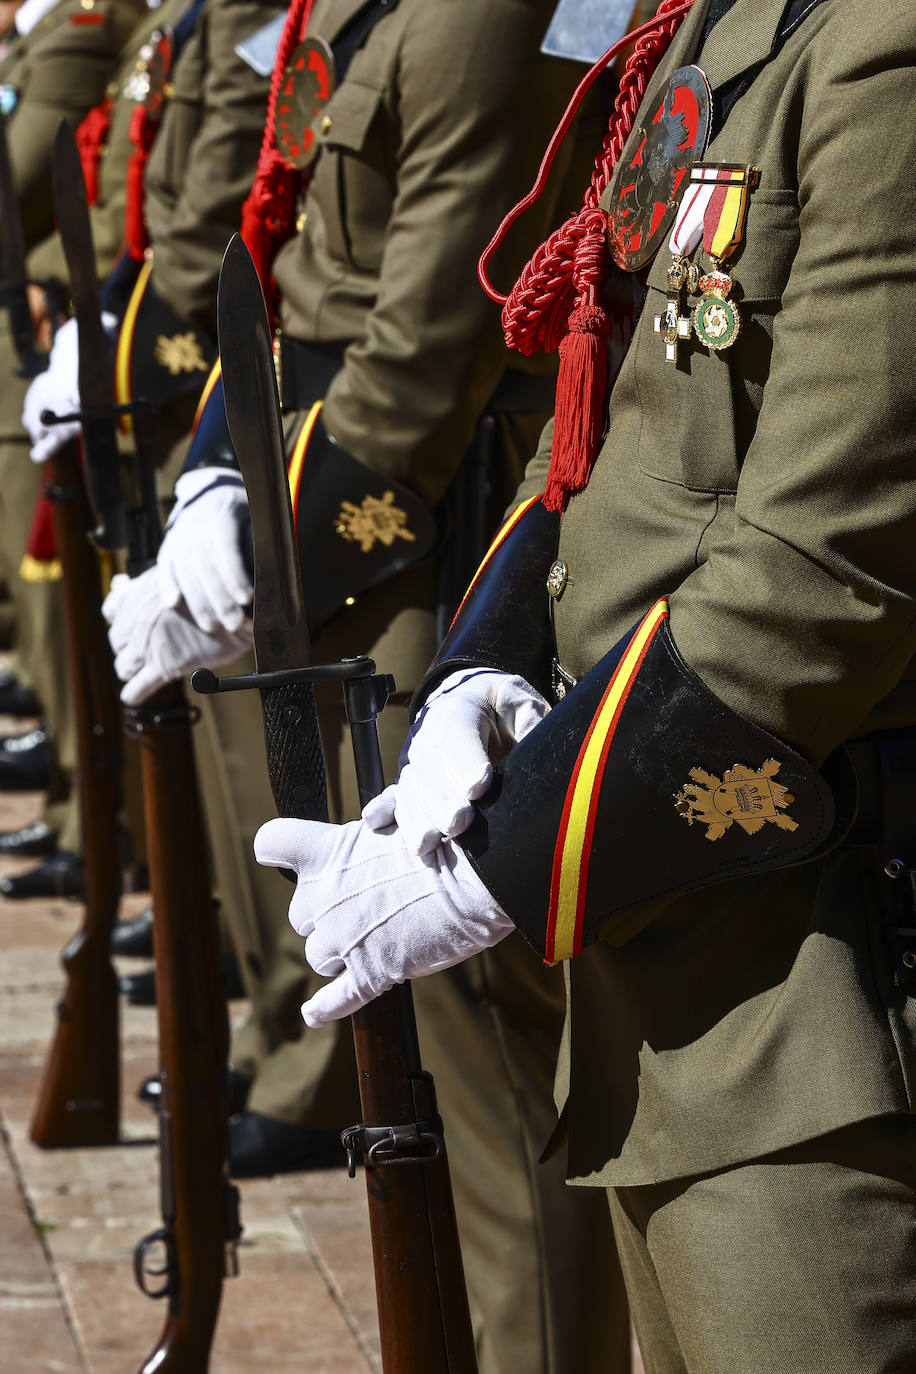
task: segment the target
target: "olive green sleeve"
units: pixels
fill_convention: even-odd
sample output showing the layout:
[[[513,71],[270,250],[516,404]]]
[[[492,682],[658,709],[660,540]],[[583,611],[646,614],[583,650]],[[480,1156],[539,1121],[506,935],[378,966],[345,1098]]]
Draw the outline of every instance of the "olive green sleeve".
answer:
[[[912,224],[916,221],[916,129],[910,116],[915,94],[916,17],[909,2],[893,0],[877,21],[848,34],[842,10],[835,23],[827,6],[822,41],[812,47],[809,83],[801,113],[797,170],[801,241],[774,325],[772,356],[756,430],[738,482],[734,534],[671,595],[671,631],[688,665],[731,709],[797,746],[817,763],[853,732],[897,683],[916,648],[916,457],[916,335],[907,325],[916,304]]]
[[[401,133],[395,168],[396,196],[385,234],[377,298],[361,337],[347,348],[344,366],[329,388],[324,416],[330,433],[364,464],[413,488],[430,503],[440,500],[468,445],[474,425],[511,358],[502,342],[498,308],[484,296],[476,275],[478,257],[504,214],[531,186],[541,155],[582,69],[538,53],[551,6],[472,0],[467,3],[418,6],[405,27],[398,58],[397,97]],[[555,187],[524,221],[495,268],[496,279],[505,287],[549,226]]]
[[[20,200],[26,242],[29,247],[53,231],[53,211],[51,187],[51,153],[55,128],[62,117],[76,127],[87,112],[104,97],[107,83],[142,6],[137,0],[106,0],[88,11],[75,4],[65,4],[46,34],[37,26],[23,73],[23,82],[18,103],[11,119],[8,132],[11,159]]]
[[[543,494],[550,462],[554,423],[552,416],[543,429],[536,451],[526,467],[523,479],[513,499],[510,509],[514,509],[528,499]]]
[[[176,98],[168,112],[148,168],[146,210],[154,252],[154,280],[158,292],[189,321],[215,337],[216,286],[223,250],[240,223],[241,206],[253,182],[264,124],[269,82],[233,52],[236,45],[286,8],[277,0],[210,0],[203,25],[182,54],[175,80]],[[190,94],[200,101],[197,125],[189,142],[182,139],[181,71],[186,63],[203,72],[202,87]]]

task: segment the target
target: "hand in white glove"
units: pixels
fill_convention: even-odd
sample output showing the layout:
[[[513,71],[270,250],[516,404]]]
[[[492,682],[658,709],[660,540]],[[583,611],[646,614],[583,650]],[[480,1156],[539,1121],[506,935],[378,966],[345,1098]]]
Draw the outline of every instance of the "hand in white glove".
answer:
[[[22,420],[32,439],[31,458],[36,463],[44,462],[68,442],[80,434],[82,428],[77,420],[63,425],[46,426],[41,420],[41,413],[46,409],[62,415],[79,410],[78,365],[78,341],[76,321],[72,319],[65,322],[56,332],[47,369],[32,381],[25,396]]]
[[[335,978],[302,1006],[303,1017],[309,1026],[319,1026],[352,1013],[396,984],[450,967],[501,941],[515,928],[475,872],[463,851],[447,842],[423,858],[409,853],[396,826],[376,833],[360,821],[339,825],[279,818],[262,826],[254,839],[255,856],[261,864],[296,870],[298,882],[289,910],[290,923],[305,940],[305,958],[317,973]]]
[[[451,674],[431,693],[413,725],[401,753],[399,778],[363,809],[363,818],[374,831],[397,823],[409,851],[420,856],[435,849],[443,837],[452,838],[466,830],[474,820],[473,802],[483,796],[492,784],[494,767],[549,712],[550,704],[521,677],[485,669],[467,669]]]
[[[158,564],[135,579],[116,574],[102,608],[103,614],[110,624],[109,639],[115,655],[115,669],[124,686],[120,698],[126,705],[137,705],[166,683],[186,676],[200,666],[215,667],[233,660],[246,651],[252,643],[251,621],[247,621],[233,634],[220,627],[213,635],[204,633],[183,608],[173,609],[164,604]]]
[[[240,473],[217,466],[196,469],[182,475],[174,487],[177,503],[170,517],[158,558],[164,604],[176,610],[183,602],[195,623],[207,634],[239,632],[253,597],[253,584],[242,554],[242,532],[249,519],[247,493]]]

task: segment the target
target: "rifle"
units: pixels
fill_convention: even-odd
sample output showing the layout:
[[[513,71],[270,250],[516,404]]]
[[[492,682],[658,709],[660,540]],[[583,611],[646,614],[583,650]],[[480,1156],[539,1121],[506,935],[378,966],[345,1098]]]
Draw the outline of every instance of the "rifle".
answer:
[[[394,684],[365,656],[309,668],[310,650],[266,308],[256,270],[241,239],[235,235],[224,256],[218,296],[219,338],[228,423],[249,493],[255,560],[254,632],[257,673],[223,680],[206,669],[193,674],[192,687],[205,692],[259,688],[261,695],[270,781],[280,815],[327,820],[326,781],[312,683],[333,678],[343,683],[361,800],[365,803],[384,786],[376,721]],[[422,1070],[409,985],[396,987],[352,1017],[364,1122],[342,1132],[352,1177],[359,1157],[364,1161],[368,1197],[384,1374],[471,1374],[477,1369],[444,1141],[431,1075]]]
[[[228,1016],[219,970],[218,937],[205,860],[205,843],[190,728],[197,714],[188,708],[180,683],[164,688],[142,706],[125,711],[124,730],[140,742],[153,905],[162,1088],[160,1106],[162,1227],[138,1242],[133,1265],[138,1284],[149,1296],[168,1299],[168,1313],[159,1341],[142,1368],[175,1374],[204,1374],[221,1297],[226,1242],[232,1257],[239,1232],[237,1192],[227,1181],[225,1104]],[[154,563],[161,536],[148,408],[143,402],[115,406],[108,348],[102,328],[88,208],[78,151],[71,129],[62,121],[55,139],[55,187],[58,217],[68,263],[79,334],[81,411],[75,417],[81,420],[86,460],[85,475],[96,517],[95,541],[106,548],[128,548],[127,572],[134,577]],[[114,417],[126,409],[133,414],[136,451],[131,507],[125,501]],[[161,1251],[161,1265],[151,1263],[155,1252]],[[111,661],[103,626],[104,653]]]
[[[229,1020],[221,973],[218,927],[206,859],[206,839],[193,751],[192,728],[200,712],[188,705],[181,682],[166,685],[140,706],[125,708],[125,732],[139,742],[153,911],[161,1090],[159,1103],[161,1227],[138,1241],[133,1258],[137,1284],[148,1297],[168,1300],[167,1316],[157,1342],[141,1366],[142,1374],[206,1374],[221,1299],[223,1278],[237,1274],[235,1245],[241,1234],[238,1189],[228,1181],[226,1098]],[[148,407],[134,404],[136,504],[126,512],[129,529],[128,573],[135,577],[154,564],[161,535]]]
[[[78,444],[69,443],[51,459],[51,481],[45,492],[52,501],[54,530],[61,566],[68,663],[77,740],[77,783],[84,856],[85,914],[83,926],[61,953],[68,984],[58,1007],[58,1021],[29,1130],[33,1142],[47,1148],[115,1144],[119,1134],[119,1011],[117,982],[110,955],[110,939],[121,895],[117,817],[120,805],[120,705],[106,629],[100,610],[102,597],[97,547],[112,548],[119,532],[105,519],[93,517],[82,476]],[[70,234],[79,232],[70,222],[73,177],[82,175],[77,153],[76,172],[62,156],[59,129],[53,170],[55,198],[70,266],[74,299],[83,316],[87,289],[96,289],[91,238],[80,261],[71,256]],[[101,367],[105,351],[93,351],[81,325],[81,387],[90,399],[94,389],[89,367]],[[3,201],[4,225],[10,225],[10,207]],[[85,436],[87,453],[93,438],[88,427]]]

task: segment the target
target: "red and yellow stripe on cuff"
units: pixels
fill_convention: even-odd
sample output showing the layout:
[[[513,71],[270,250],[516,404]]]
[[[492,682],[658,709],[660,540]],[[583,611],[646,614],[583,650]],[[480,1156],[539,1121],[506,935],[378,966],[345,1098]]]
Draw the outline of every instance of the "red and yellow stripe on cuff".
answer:
[[[594,826],[606,765],[616,728],[631,688],[653,639],[661,625],[668,617],[668,602],[663,598],[652,609],[637,629],[619,663],[596,711],[580,749],[568,788],[555,848],[545,947],[545,962],[553,964],[576,955],[580,951]]]
[[[196,432],[206,406],[215,387],[221,376],[221,360],[218,356],[208,377],[197,404],[191,428],[192,437]]]
[[[454,625],[474,587],[491,559],[501,545],[531,507],[542,498],[538,495],[527,499],[514,510],[499,529],[484,556],[465,593],[453,618],[452,625]]]
[[[133,399],[131,389],[131,364],[137,321],[142,300],[146,290],[152,270],[152,261],[146,261],[140,270],[121,323],[117,341],[115,357],[115,400],[120,405],[127,404]],[[133,431],[130,416],[120,416],[119,421],[122,431],[129,434]]]
[[[298,530],[298,501],[306,454],[316,422],[323,406],[323,400],[318,400],[311,407],[293,449],[288,468],[289,486],[294,523],[294,527]]]

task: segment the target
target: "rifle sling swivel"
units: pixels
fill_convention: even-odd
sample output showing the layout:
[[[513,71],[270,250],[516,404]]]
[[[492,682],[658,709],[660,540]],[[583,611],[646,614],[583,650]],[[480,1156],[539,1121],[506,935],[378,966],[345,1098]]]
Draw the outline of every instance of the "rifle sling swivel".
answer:
[[[374,1166],[416,1164],[424,1164],[440,1157],[444,1147],[441,1118],[409,1123],[396,1126],[379,1126],[371,1127],[359,1124],[346,1129],[341,1133],[341,1139],[347,1153],[349,1177],[355,1177],[359,1155],[364,1156],[366,1163]]]

